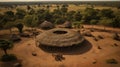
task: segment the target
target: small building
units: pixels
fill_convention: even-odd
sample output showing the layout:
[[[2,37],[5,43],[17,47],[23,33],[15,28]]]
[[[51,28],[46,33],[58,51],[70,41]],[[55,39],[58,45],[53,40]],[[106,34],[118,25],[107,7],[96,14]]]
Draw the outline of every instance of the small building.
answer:
[[[72,28],[72,23],[69,21],[67,21],[62,25],[66,28]]]
[[[58,28],[72,28],[72,23],[68,21],[67,20],[64,24],[60,25],[58,25]]]
[[[54,28],[54,24],[50,23],[52,22],[45,21],[39,25],[39,28],[47,30],[50,29]]]

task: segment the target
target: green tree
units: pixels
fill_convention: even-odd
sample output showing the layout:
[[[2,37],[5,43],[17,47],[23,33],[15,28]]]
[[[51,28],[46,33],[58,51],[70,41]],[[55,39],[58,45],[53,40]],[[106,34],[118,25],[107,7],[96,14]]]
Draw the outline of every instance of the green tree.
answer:
[[[113,13],[113,10],[109,9],[102,9],[99,14],[99,16],[104,17],[110,18],[114,18],[115,17]]]
[[[33,17],[32,15],[26,15],[24,18],[24,24],[29,27],[32,27],[32,23]]]
[[[17,11],[15,15],[16,17],[16,19],[23,19],[26,14],[26,11],[22,9],[18,9],[15,11]]]
[[[53,12],[53,14],[56,14],[61,15],[62,13],[60,9],[54,9]]]
[[[33,27],[32,28],[37,26],[38,24],[38,17],[35,15],[26,15],[24,19],[24,24],[29,27]]]
[[[82,23],[78,21],[77,21],[73,23],[74,28],[80,28],[80,27]]]
[[[61,10],[61,12],[66,13],[67,13],[68,9],[67,7],[62,7]]]
[[[68,10],[68,9],[69,8],[62,6],[60,10],[61,10],[62,16],[63,18],[65,16]]]
[[[114,12],[115,18],[114,16],[112,26],[115,27],[119,27],[120,29],[120,11],[119,10]]]
[[[28,12],[28,14],[32,15],[35,14],[35,10],[34,9],[30,9]]]
[[[29,11],[31,9],[30,5],[27,5],[27,10]]]
[[[74,14],[77,12],[75,11],[69,11],[68,13],[67,11],[66,17],[67,15],[67,20],[70,21],[74,21]]]
[[[45,10],[44,9],[40,9],[37,11],[37,15],[35,16],[37,16],[39,21],[38,20],[39,23],[37,24],[41,24],[44,20],[45,22],[44,16]]]
[[[101,20],[100,19],[98,24],[104,26],[104,30],[106,30],[105,26],[106,27],[107,26],[111,26],[113,21],[112,19],[106,18],[105,17],[103,18]]]
[[[7,50],[13,48],[13,43],[11,41],[5,40],[0,40],[0,49],[2,49],[4,51],[5,55],[8,55]]]
[[[46,9],[49,10],[50,6],[51,5],[46,5]]]
[[[9,29],[10,30],[10,34],[12,34],[12,29],[15,25],[15,23],[13,22],[8,22],[4,24],[4,29]]]
[[[67,4],[63,4],[62,7],[69,7],[69,5]]]
[[[12,11],[6,11],[4,14],[4,19],[6,19],[8,21],[13,21],[14,19],[14,12]]]
[[[75,21],[81,21],[82,16],[80,12],[81,11],[79,11],[75,13],[74,17]]]
[[[119,27],[120,29],[120,16],[115,16],[117,17],[113,18],[113,21],[112,26],[115,27]]]
[[[37,14],[42,14],[46,11],[43,9],[38,9],[37,12]]]
[[[4,21],[3,16],[4,18],[4,15],[0,13],[0,29],[3,29]]]
[[[63,24],[66,20],[66,19],[61,17],[61,18],[56,19],[55,24]]]
[[[90,24],[90,22],[92,19],[99,20],[100,18],[98,15],[98,13],[99,11],[95,9],[91,8],[86,8],[84,11],[84,13],[82,19],[86,21],[85,22],[86,24]]]
[[[18,29],[19,33],[23,33],[23,28],[24,26],[22,22],[24,21],[20,19],[18,20],[17,21],[16,19],[15,24],[16,22],[15,27]]]
[[[45,11],[44,16],[44,20],[49,21],[51,22],[53,18],[52,19],[53,16],[49,11]]]
[[[60,9],[60,7],[57,3],[56,5],[56,8],[59,9]]]
[[[92,25],[92,29],[94,25],[98,23],[98,21],[93,19],[93,20],[90,21],[90,24]]]

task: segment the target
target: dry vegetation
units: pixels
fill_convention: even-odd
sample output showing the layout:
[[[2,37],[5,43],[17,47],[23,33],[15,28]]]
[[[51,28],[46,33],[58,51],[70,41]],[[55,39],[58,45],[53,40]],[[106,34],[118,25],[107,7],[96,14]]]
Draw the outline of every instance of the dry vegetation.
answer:
[[[92,6],[90,5],[77,5],[69,4],[68,11],[73,11],[71,10],[76,11],[78,10],[83,11],[85,8],[86,10],[86,7]],[[17,11],[15,10],[20,8],[21,9],[27,10],[25,9],[27,8],[26,5],[24,6],[25,5],[21,6],[18,6],[17,5],[16,9],[11,9],[2,8],[1,6],[0,11],[0,13],[3,13],[9,10],[13,10],[11,11],[15,12]],[[118,10],[118,9],[114,7],[102,6],[95,6],[95,9],[101,9],[99,10],[103,9],[107,9]],[[50,11],[54,11],[52,10],[56,9],[56,5],[54,4],[50,5],[53,7],[50,7]],[[33,5],[30,6],[37,7],[33,9],[37,10],[42,8],[46,8],[42,6],[40,7],[39,7],[36,5],[33,6]],[[46,6],[45,4],[44,6]],[[61,5],[60,4],[60,6],[61,6]]]
[[[38,47],[39,46],[36,46],[35,38],[32,36],[28,38],[26,37],[21,37],[22,40],[19,42],[14,43],[14,48],[7,51],[11,54],[15,54],[18,59],[18,61],[8,62],[1,62],[0,60],[0,67],[14,67],[16,63],[21,63],[22,65],[22,67],[120,67],[120,41],[116,40],[113,39],[113,34],[117,32],[120,37],[120,28],[116,28],[106,27],[106,31],[103,31],[103,27],[101,26],[94,25],[94,27],[93,29],[91,25],[84,25],[83,24],[84,28],[75,28],[71,29],[75,31],[77,30],[81,30],[80,31],[83,35],[85,39],[89,42],[84,44],[86,45],[80,44],[84,46],[79,46],[78,47],[68,51],[58,52],[59,53],[63,55],[64,60],[58,61],[56,61],[54,56],[52,55],[57,53],[57,51],[48,51]],[[80,5],[79,7],[75,5],[70,4],[67,11],[76,10],[74,11],[79,10],[83,12],[83,10],[89,5]],[[0,30],[0,39],[8,39],[10,36],[10,32],[7,28],[6,30]],[[16,12],[16,9],[19,8],[26,9],[26,6],[19,6],[15,9],[12,9],[0,8],[0,13],[4,13],[6,11],[11,10],[15,12]],[[110,8],[113,10],[119,10],[116,8],[111,7],[95,6],[95,9],[106,9]],[[24,27],[23,31],[28,33],[31,34],[31,32],[27,30],[31,30],[31,28],[25,27]],[[16,28],[12,28],[12,33],[18,34],[19,33],[17,29]],[[52,10],[56,8],[55,4],[54,6],[53,4],[51,8],[50,6],[50,11],[54,11]],[[87,36],[82,33],[86,32],[85,33],[91,32],[89,33],[93,36]],[[38,29],[37,27],[37,31],[41,32],[45,32],[47,30]],[[2,50],[0,50],[0,57],[4,54]],[[117,64],[115,64],[114,63],[114,61],[117,62]],[[36,11],[38,9],[39,9],[37,6]],[[94,31],[91,31],[91,27],[92,29]],[[45,7],[40,7],[40,8],[44,8]],[[38,5],[34,5],[36,6]],[[112,63],[114,64],[110,64]],[[112,61],[111,60],[112,58]]]

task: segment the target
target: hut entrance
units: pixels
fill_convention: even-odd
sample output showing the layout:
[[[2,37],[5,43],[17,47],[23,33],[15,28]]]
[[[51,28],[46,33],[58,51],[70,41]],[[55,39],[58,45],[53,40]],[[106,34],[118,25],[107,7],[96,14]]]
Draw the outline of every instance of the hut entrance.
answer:
[[[53,33],[58,34],[66,34],[67,32],[68,31],[57,30],[58,31],[54,31]]]

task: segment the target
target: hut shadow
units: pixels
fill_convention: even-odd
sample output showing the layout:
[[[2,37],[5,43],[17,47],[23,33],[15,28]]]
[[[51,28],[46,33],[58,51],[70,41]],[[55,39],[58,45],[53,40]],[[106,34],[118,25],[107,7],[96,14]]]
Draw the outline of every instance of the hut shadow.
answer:
[[[84,42],[80,44],[67,47],[54,47],[42,45],[39,45],[39,47],[45,52],[54,54],[52,53],[59,53],[65,55],[76,55],[83,54],[89,51],[92,47],[92,45],[89,41],[85,40],[86,41],[82,41]]]

